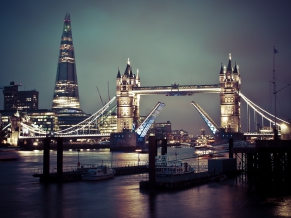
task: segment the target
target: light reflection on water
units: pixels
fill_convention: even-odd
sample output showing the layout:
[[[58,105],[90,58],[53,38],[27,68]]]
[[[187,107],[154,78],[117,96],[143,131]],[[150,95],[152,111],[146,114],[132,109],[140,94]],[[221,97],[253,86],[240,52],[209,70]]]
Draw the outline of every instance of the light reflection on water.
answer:
[[[10,217],[171,217],[291,217],[291,196],[263,196],[248,191],[245,185],[237,184],[235,179],[230,179],[220,183],[211,183],[179,191],[161,192],[151,195],[145,191],[139,190],[139,182],[143,175],[116,176],[114,179],[96,182],[86,181],[73,182],[61,184],[45,184],[39,183],[37,178],[32,177],[31,168],[42,167],[43,151],[20,151],[21,158],[16,161],[0,162],[0,191],[1,195],[0,204],[1,218]],[[138,153],[129,153],[115,152],[111,154],[109,150],[81,151],[79,155],[80,163],[99,163],[103,161],[107,163],[116,162],[138,162]],[[77,151],[64,151],[64,165],[77,165]],[[167,152],[172,153],[194,152],[192,148],[169,148]],[[56,166],[56,151],[50,151],[50,159],[51,167]],[[140,161],[148,161],[148,154],[139,154]],[[189,160],[194,165],[198,160]],[[200,159],[200,163],[207,160]]]

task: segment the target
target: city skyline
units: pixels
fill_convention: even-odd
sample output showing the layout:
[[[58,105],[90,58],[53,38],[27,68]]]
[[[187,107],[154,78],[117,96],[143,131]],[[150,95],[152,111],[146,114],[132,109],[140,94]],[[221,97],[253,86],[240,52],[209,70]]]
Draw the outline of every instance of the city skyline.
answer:
[[[28,1],[14,1],[1,3],[1,19],[6,21],[0,26],[3,39],[1,43],[2,57],[0,62],[1,82],[0,86],[8,85],[12,81],[23,84],[18,90],[29,90],[36,89],[39,93],[39,108],[51,109],[58,56],[57,50],[64,16],[67,12],[71,15],[81,108],[85,113],[93,113],[102,107],[96,86],[100,89],[103,100],[108,102],[108,81],[110,97],[115,96],[115,79],[119,66],[121,73],[125,70],[128,57],[135,73],[138,68],[142,86],[152,86],[178,84],[191,85],[219,84],[219,74],[221,62],[227,66],[229,53],[232,53],[232,64],[237,63],[240,67],[242,83],[241,92],[258,105],[266,110],[273,112],[273,83],[273,45],[279,51],[276,55],[276,81],[278,93],[278,116],[284,119],[291,118],[285,108],[290,106],[290,86],[284,89],[291,81],[291,64],[288,58],[291,57],[290,41],[291,37],[291,17],[289,13],[291,4],[288,0],[278,1],[235,2],[223,0],[219,2],[211,1],[196,3],[189,1],[141,1],[137,2],[127,1],[113,1],[86,3],[76,1],[62,2],[53,1],[49,3]],[[211,116],[216,123],[220,124],[220,115],[219,94],[197,94],[192,96],[183,97],[141,96],[141,115],[146,115],[159,100],[167,105],[155,121],[160,122],[171,121],[173,129],[184,129],[190,133],[199,134],[202,127],[210,133],[206,125],[190,102],[195,101]],[[0,106],[3,110],[3,94],[1,94]],[[242,101],[242,120],[245,115]],[[242,126],[244,131],[246,127],[243,119]]]

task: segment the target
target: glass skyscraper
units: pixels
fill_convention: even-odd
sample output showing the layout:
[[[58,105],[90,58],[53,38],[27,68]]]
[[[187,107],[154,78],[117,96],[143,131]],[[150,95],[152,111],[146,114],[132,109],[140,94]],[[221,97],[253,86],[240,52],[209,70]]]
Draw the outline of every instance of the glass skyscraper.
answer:
[[[58,120],[58,128],[61,130],[66,129],[81,122],[90,115],[85,113],[80,109],[80,104],[79,97],[77,76],[76,69],[74,49],[72,37],[72,31],[70,18],[70,14],[67,13],[65,16],[61,41],[59,52],[58,65],[57,69],[55,86],[53,99],[52,106],[53,111],[57,112]]]
[[[65,108],[75,109],[79,109],[80,107],[79,97],[77,75],[76,70],[74,49],[72,37],[72,31],[71,27],[70,14],[67,13],[65,16],[63,30],[60,47],[59,54],[58,64],[56,78],[54,93],[52,105],[52,109],[57,111],[61,110]]]

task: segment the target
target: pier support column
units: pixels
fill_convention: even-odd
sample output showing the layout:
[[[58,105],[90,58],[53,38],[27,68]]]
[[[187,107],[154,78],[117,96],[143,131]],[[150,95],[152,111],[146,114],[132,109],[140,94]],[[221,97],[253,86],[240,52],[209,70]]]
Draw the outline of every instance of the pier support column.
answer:
[[[229,138],[229,158],[233,158],[233,138]]]
[[[162,144],[161,155],[166,155],[167,153],[167,139],[162,139]]]
[[[47,137],[43,140],[43,182],[49,182],[50,165],[50,143],[51,139]]]
[[[63,138],[57,138],[57,178],[58,182],[62,182],[63,178]]]
[[[149,136],[149,189],[150,191],[154,191],[155,187],[156,178],[155,171],[155,158],[157,154],[157,147],[156,143],[155,136]]]
[[[286,152],[287,157],[286,159],[287,163],[286,170],[286,183],[289,184],[290,184],[291,180],[291,151],[290,151],[291,149],[288,149],[287,154]],[[290,191],[291,189],[291,188],[289,189]]]

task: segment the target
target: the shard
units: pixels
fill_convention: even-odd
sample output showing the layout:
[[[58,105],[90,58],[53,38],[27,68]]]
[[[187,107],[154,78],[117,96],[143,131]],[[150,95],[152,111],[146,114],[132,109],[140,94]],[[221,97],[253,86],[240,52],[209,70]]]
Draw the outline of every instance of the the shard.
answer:
[[[80,107],[77,77],[75,59],[74,49],[72,35],[71,23],[70,18],[70,14],[67,13],[65,16],[63,30],[59,52],[58,64],[56,76],[55,86],[52,107],[53,110],[59,111],[66,108],[75,109],[79,109]]]

